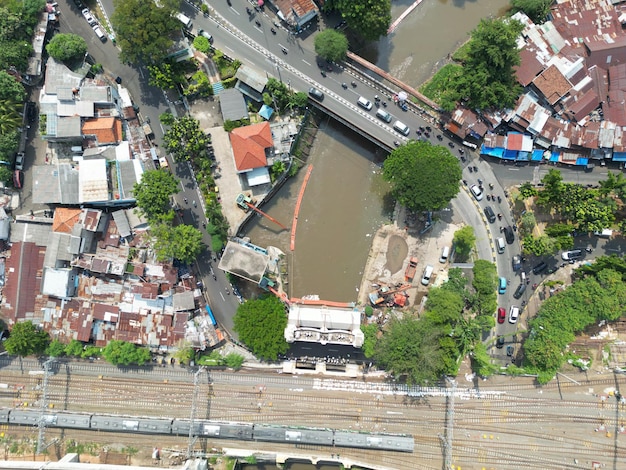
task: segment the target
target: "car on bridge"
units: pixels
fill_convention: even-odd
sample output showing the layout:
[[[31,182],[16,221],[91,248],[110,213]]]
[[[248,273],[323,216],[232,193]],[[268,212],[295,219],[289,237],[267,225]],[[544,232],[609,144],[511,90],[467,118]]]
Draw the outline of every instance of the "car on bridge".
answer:
[[[368,111],[370,111],[372,108],[373,107],[372,102],[361,96],[360,96],[357,101],[357,104],[364,109]]]
[[[310,87],[312,88],[309,88],[309,95],[313,98],[319,101],[323,101],[324,97],[324,95],[321,91],[314,87]]]

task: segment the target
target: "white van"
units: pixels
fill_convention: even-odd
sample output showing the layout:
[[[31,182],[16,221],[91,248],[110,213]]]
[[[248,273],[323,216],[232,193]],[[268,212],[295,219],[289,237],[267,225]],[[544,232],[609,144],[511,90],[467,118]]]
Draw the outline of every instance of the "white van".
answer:
[[[183,26],[187,29],[191,29],[192,27],[192,23],[190,18],[183,14],[179,12],[174,16],[183,24]]]
[[[406,136],[408,136],[410,132],[410,130],[408,126],[407,126],[403,123],[399,121],[396,121],[393,125],[394,130],[395,130]]]
[[[364,109],[368,111],[370,111],[371,110],[373,106],[371,102],[365,98],[361,96],[360,96],[357,101],[357,104]]]
[[[447,262],[450,250],[449,246],[445,246],[442,250],[441,256],[439,261],[444,264]]]
[[[505,250],[505,243],[504,238],[500,237],[496,239],[496,247],[499,254],[503,254]]]
[[[96,35],[102,42],[106,42],[107,41],[107,37],[106,36],[98,25],[92,27]]]
[[[388,123],[390,123],[392,119],[392,117],[388,112],[384,110],[379,108],[376,113],[376,117]]]
[[[422,285],[423,285],[427,286],[429,283],[432,276],[434,270],[433,266],[429,265],[428,264],[425,268],[422,279],[421,280]]]

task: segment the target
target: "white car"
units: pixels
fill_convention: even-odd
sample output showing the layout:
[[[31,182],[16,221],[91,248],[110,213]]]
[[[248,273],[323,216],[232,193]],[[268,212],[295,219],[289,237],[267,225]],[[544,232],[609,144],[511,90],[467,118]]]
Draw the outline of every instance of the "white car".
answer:
[[[471,191],[477,201],[481,201],[483,198],[483,194],[479,187],[476,185],[472,185],[470,188]]]
[[[519,313],[519,308],[516,306],[512,306],[510,307],[509,318],[509,323],[514,324],[518,321]]]
[[[84,8],[81,12],[83,16],[89,24],[93,26],[93,25],[97,24],[97,21],[95,19],[91,14],[88,8]]]
[[[23,170],[24,164],[24,154],[20,152],[20,153],[17,154],[15,162],[15,169],[18,170]]]

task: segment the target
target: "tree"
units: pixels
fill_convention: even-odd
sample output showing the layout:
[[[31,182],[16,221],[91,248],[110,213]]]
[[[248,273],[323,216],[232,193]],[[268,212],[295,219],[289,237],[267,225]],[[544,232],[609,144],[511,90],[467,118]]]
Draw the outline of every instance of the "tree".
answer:
[[[479,109],[504,108],[513,106],[522,89],[516,79],[514,67],[520,64],[520,57],[516,40],[524,27],[517,21],[506,19],[491,19],[482,19],[477,28],[471,32],[471,40],[468,42],[463,73],[458,79],[456,85],[457,91],[462,97],[467,98],[467,107]]]
[[[244,356],[236,353],[228,353],[224,358],[224,362],[227,367],[237,370],[242,367],[245,360]]]
[[[552,3],[552,0],[511,0],[512,14],[520,11],[524,12],[535,24],[539,25],[544,23],[550,11],[550,7]]]
[[[195,359],[196,353],[194,349],[192,348],[190,343],[185,341],[180,344],[177,350],[174,354],[174,358],[181,364],[188,365]]]
[[[160,223],[152,227],[152,232],[155,238],[155,242],[153,247],[159,261],[165,261],[171,259],[179,260],[184,263],[192,263],[198,256],[203,249],[202,236],[202,232],[191,225],[181,224],[173,227],[166,223]]]
[[[190,96],[197,95],[201,97],[207,97],[211,95],[212,91],[212,87],[208,77],[204,72],[199,70],[192,75],[192,79],[193,83],[185,90],[185,95]]]
[[[234,323],[234,330],[239,333],[239,339],[250,348],[255,355],[264,360],[274,361],[288,350],[288,345],[284,338],[284,330],[287,324],[287,318],[284,306],[277,297],[268,295],[262,298],[248,301],[240,305],[233,319]]]
[[[474,349],[471,354],[471,360],[472,370],[479,376],[485,378],[494,374],[498,370],[497,366],[491,363],[491,359],[487,352],[486,346],[481,342],[477,342],[474,347]]]
[[[184,161],[207,157],[207,147],[211,142],[209,137],[200,129],[199,122],[194,118],[187,116],[175,119],[170,128],[165,134],[163,138],[168,152],[173,154],[176,161]]]
[[[0,72],[0,101],[9,100],[15,102],[21,102],[25,100],[26,92],[23,85],[14,78],[14,77],[2,69]]]
[[[0,101],[0,134],[11,134],[17,130],[22,124],[22,117],[21,113],[22,107],[22,103],[15,102],[10,100]]]
[[[364,334],[364,340],[362,348],[363,353],[366,358],[372,358],[375,353],[376,344],[378,340],[379,329],[377,323],[371,323],[367,324],[361,324],[361,329]]]
[[[347,23],[351,30],[360,35],[363,39],[374,41],[378,39],[382,36],[386,36],[391,22],[391,4],[390,0],[327,0],[324,4],[325,11],[334,10],[339,11]]]
[[[155,221],[162,220],[163,216],[170,211],[170,197],[179,191],[179,184],[170,172],[160,169],[143,172],[140,183],[135,184],[133,190],[133,195],[136,201],[138,207],[146,216],[151,221]]]
[[[410,141],[406,144],[394,150],[384,163],[383,172],[383,177],[391,183],[391,192],[394,198],[401,204],[411,211],[419,212],[429,210],[440,210],[446,207],[459,191],[459,183],[462,174],[458,159],[450,154],[448,150],[441,146],[434,146],[428,142]]]
[[[559,249],[555,244],[555,240],[545,235],[536,237],[529,235],[522,239],[523,252],[528,255],[531,254],[538,257],[554,253]]]
[[[497,309],[497,299],[496,295],[497,283],[497,271],[496,267],[493,263],[486,260],[476,260],[473,267],[473,278],[472,283],[477,295],[476,304],[479,315],[487,315],[491,316]]]
[[[180,78],[174,69],[173,65],[169,62],[165,61],[156,65],[148,65],[148,69],[150,73],[149,84],[152,86],[166,90],[175,88],[176,84],[180,82]]]
[[[194,39],[193,43],[193,47],[197,50],[205,54],[207,54],[210,50],[210,43],[209,41],[206,37],[199,35]]]
[[[127,366],[131,364],[143,365],[150,360],[150,352],[145,348],[139,347],[133,343],[117,340],[111,340],[102,351],[102,354],[108,362],[114,365],[125,365]]]
[[[12,157],[18,150],[20,134],[17,130],[15,130],[5,133],[0,133],[0,159],[3,159],[5,161],[11,161]]]
[[[64,355],[65,353],[65,345],[58,340],[56,339],[49,344],[45,352],[47,356],[54,357],[59,357]]]
[[[533,185],[533,184],[529,182],[526,182],[521,185],[520,184],[519,190],[520,196],[522,199],[526,199],[537,196],[538,195],[538,191],[537,190]]]
[[[563,193],[564,185],[561,173],[558,169],[550,169],[546,175],[541,179],[544,186],[543,190],[539,194],[538,203],[541,204],[551,206],[555,206],[559,204]]]
[[[82,37],[75,34],[68,33],[68,34],[59,33],[59,34],[54,35],[46,47],[46,50],[50,56],[59,61],[64,62],[69,62],[78,60],[84,58],[87,48],[86,42]]]
[[[84,347],[85,345],[81,342],[77,340],[73,339],[72,341],[65,346],[65,353],[67,356],[71,356],[80,357],[84,351]]]
[[[11,355],[25,356],[32,355],[39,355],[44,353],[50,342],[49,336],[47,332],[40,330],[30,321],[17,322],[12,329],[9,337],[4,343],[6,351]]]
[[[342,33],[333,29],[327,29],[316,35],[314,42],[315,52],[321,57],[327,60],[335,62],[343,60],[346,56],[348,48],[348,42],[346,36]]]
[[[375,359],[378,364],[398,379],[404,379],[410,384],[418,384],[423,385],[438,380],[445,372],[444,352],[439,341],[441,334],[440,330],[434,327],[425,321],[421,321],[407,315],[400,320],[394,317],[388,324],[387,329],[376,345],[375,354]]]
[[[0,182],[2,182],[6,185],[10,184],[13,178],[13,173],[10,168],[10,167],[4,165],[0,165]]]
[[[532,235],[534,229],[536,225],[536,219],[533,211],[525,211],[521,217],[521,224],[520,231],[524,234]]]
[[[455,253],[459,260],[467,260],[469,257],[474,247],[476,238],[474,234],[473,226],[466,225],[454,233],[453,242],[455,249]]]
[[[121,49],[120,58],[125,62],[159,63],[169,52],[174,43],[173,37],[175,32],[180,30],[180,21],[173,16],[175,11],[180,11],[180,0],[162,0],[155,2],[140,0],[113,0],[114,12],[111,17],[111,21],[117,36],[117,42]]]

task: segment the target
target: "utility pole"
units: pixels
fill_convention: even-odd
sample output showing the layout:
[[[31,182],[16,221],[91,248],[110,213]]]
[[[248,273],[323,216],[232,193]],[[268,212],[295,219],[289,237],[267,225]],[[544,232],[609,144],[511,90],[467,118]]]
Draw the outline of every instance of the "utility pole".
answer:
[[[50,367],[55,361],[51,356],[43,365],[44,373],[42,389],[42,393],[40,411],[40,415],[38,421],[38,429],[39,429],[36,453],[39,454],[52,444],[53,441],[47,445],[45,445],[44,438],[45,438],[46,418],[45,414],[48,406],[48,379],[51,374]]]
[[[194,386],[192,398],[192,402],[191,411],[189,432],[188,439],[188,443],[187,458],[190,458],[192,454],[194,445],[197,439],[197,436],[195,432],[195,420],[197,409],[197,404],[199,388],[199,378],[200,374],[204,371],[205,367],[201,366],[194,375]]]
[[[448,392],[446,395],[447,402],[446,411],[446,419],[445,434],[439,434],[439,437],[442,442],[444,454],[444,470],[452,470],[452,450],[454,423],[454,412],[456,388],[457,384],[456,381],[446,376],[446,382],[451,383],[451,388],[447,388]]]

